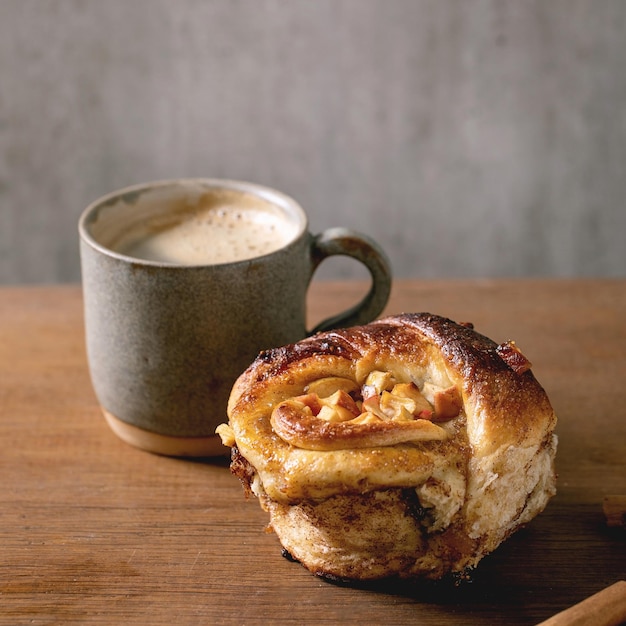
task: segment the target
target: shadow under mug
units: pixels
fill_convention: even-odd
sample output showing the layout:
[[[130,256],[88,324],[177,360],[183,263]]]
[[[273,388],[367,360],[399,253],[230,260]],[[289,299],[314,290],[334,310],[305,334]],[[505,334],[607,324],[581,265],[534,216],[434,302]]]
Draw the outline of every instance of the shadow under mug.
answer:
[[[387,303],[391,287],[391,270],[384,251],[372,239],[344,228],[333,228],[315,236],[309,232],[306,214],[296,201],[276,190],[246,182],[210,179],[183,179],[142,184],[108,194],[85,209],[79,221],[80,246],[87,355],[93,387],[109,426],[122,440],[144,450],[172,456],[213,456],[227,453],[214,429],[227,419],[226,408],[232,384],[262,350],[295,342],[316,331],[366,323],[378,317]],[[291,232],[289,240],[277,250],[251,258],[223,263],[187,264],[141,259],[115,248],[124,233],[181,211],[195,211],[224,193],[244,208],[259,203],[271,206]],[[372,278],[369,293],[351,309],[325,321],[312,330],[306,330],[306,293],[314,272],[323,260],[332,255],[347,255],[365,264]]]

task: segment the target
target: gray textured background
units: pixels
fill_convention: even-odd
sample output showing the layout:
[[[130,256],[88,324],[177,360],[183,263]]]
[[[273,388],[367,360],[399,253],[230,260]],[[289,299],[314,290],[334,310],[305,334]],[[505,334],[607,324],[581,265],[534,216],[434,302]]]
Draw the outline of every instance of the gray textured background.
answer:
[[[397,277],[626,275],[626,0],[0,0],[0,283],[40,283],[79,280],[76,223],[83,206],[108,191],[137,182],[181,176],[230,177],[268,184],[291,194],[309,210],[313,231],[344,224],[375,237],[389,253]],[[352,263],[326,268],[327,275],[359,276]]]

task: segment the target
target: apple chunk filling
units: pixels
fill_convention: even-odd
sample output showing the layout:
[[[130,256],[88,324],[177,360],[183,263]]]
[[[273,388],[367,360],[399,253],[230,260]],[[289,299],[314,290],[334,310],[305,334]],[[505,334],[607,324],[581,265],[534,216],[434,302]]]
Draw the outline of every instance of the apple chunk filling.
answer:
[[[304,394],[285,400],[275,407],[271,416],[271,422],[274,432],[284,440],[297,447],[316,450],[329,450],[383,446],[426,440],[442,440],[447,438],[447,432],[435,423],[451,420],[462,411],[462,396],[454,385],[446,389],[434,389],[432,393],[433,403],[428,401],[414,382],[397,382],[390,373],[375,370],[368,375],[363,385],[359,386],[355,381],[341,377],[325,377],[312,382],[304,389]]]

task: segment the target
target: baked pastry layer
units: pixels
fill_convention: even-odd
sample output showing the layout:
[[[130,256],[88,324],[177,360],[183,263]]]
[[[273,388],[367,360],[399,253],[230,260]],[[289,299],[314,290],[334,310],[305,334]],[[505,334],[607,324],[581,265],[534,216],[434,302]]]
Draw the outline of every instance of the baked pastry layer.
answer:
[[[481,558],[544,508],[555,491],[554,457],[556,452],[555,415],[546,394],[532,374],[530,364],[512,342],[499,345],[465,325],[434,315],[422,313],[388,317],[364,326],[321,333],[300,342],[261,353],[234,385],[228,407],[229,423],[217,429],[224,442],[233,448],[232,470],[259,499],[285,549],[316,574],[362,580],[389,576],[437,578],[474,567]]]

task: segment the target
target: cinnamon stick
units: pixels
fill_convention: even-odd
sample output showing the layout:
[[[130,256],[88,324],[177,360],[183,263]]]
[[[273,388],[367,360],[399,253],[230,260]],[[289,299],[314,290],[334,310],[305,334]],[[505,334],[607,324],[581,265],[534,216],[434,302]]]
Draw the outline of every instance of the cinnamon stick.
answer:
[[[542,622],[536,626],[618,626],[626,621],[626,581],[619,581],[582,601]]]

